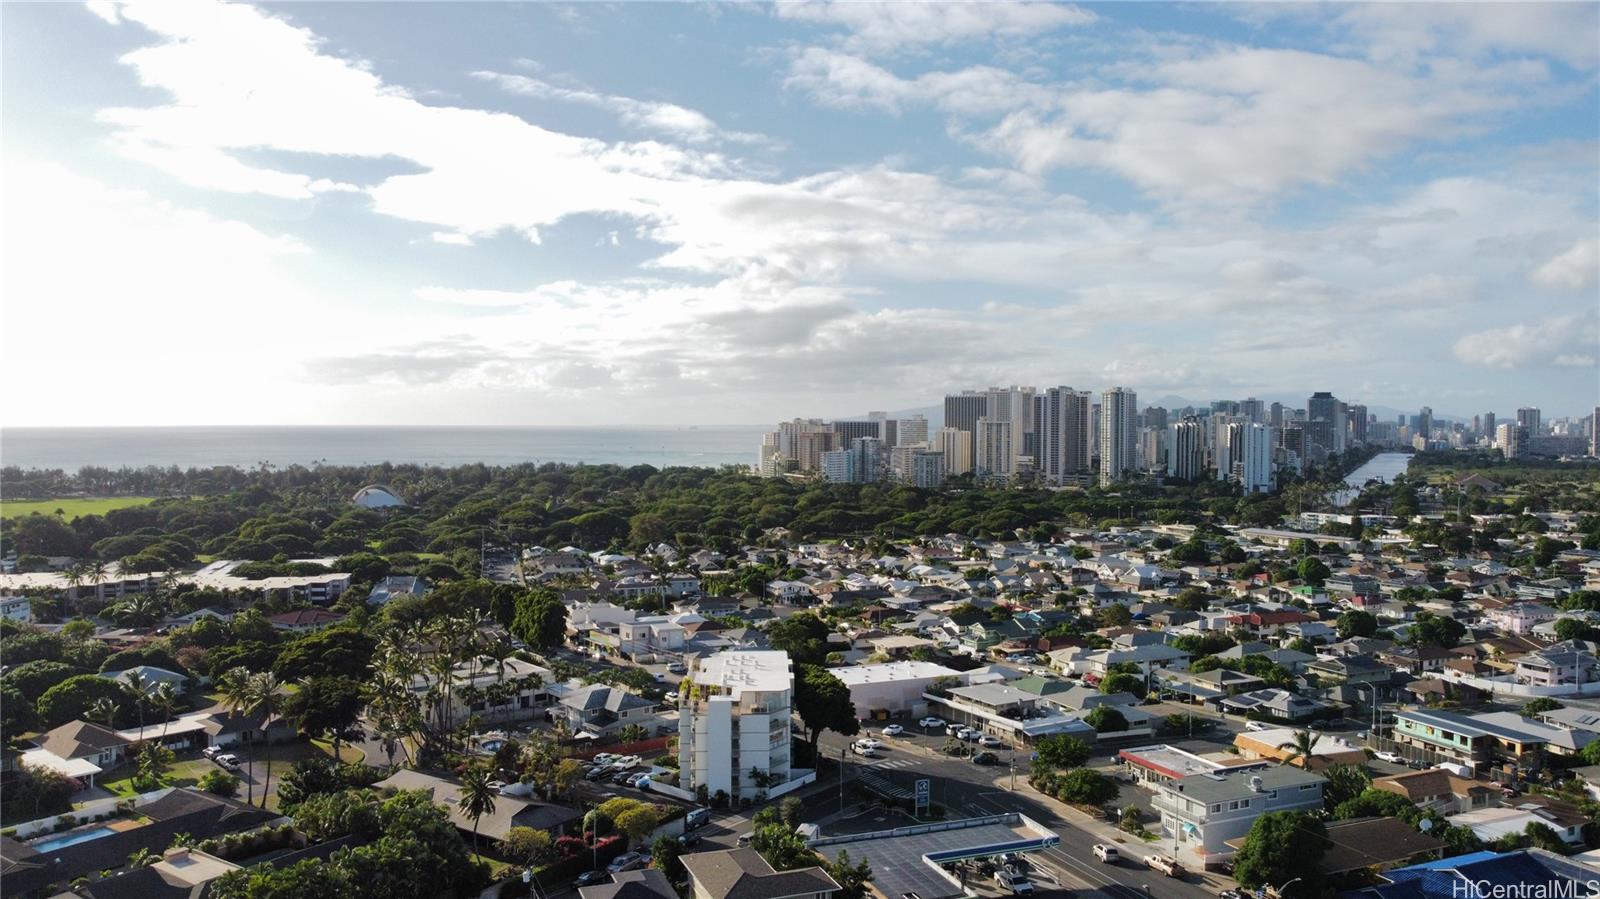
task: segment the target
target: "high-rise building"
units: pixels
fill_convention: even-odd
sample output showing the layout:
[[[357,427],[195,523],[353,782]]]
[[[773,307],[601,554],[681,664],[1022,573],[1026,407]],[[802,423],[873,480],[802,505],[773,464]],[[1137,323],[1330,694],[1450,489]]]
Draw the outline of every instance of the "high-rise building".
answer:
[[[1115,387],[1103,391],[1101,399],[1100,455],[1100,485],[1105,486],[1124,479],[1129,473],[1137,470],[1138,463],[1137,428],[1137,397],[1134,389]]]
[[[915,447],[911,452],[910,476],[909,483],[916,487],[928,489],[938,488],[942,483],[945,471],[945,463],[944,454],[938,451]]]
[[[832,421],[831,429],[838,437],[836,444],[841,447],[849,447],[854,439],[866,437],[883,440],[882,428],[883,422],[879,420]]]
[[[1213,413],[1210,417],[1209,437],[1212,451],[1211,464],[1214,478],[1218,480],[1227,480],[1232,478],[1239,448],[1232,443],[1232,426],[1238,422],[1238,417],[1231,415]]]
[[[976,449],[976,421],[987,416],[988,402],[988,393],[984,391],[973,391],[969,390],[955,395],[947,395],[944,400],[944,427],[957,429],[967,433],[969,441],[965,457],[970,460],[974,457]]]
[[[1593,457],[1600,457],[1600,406],[1595,406],[1592,412],[1589,425],[1590,448],[1589,455]]]
[[[1330,392],[1322,391],[1313,394],[1308,400],[1307,415],[1304,430],[1306,445],[1303,457],[1308,461],[1321,465],[1330,454],[1341,452],[1343,448],[1336,443],[1336,427],[1343,421],[1339,400]],[[1342,434],[1338,434],[1337,440],[1342,443]]]
[[[975,472],[980,478],[1005,480],[1013,474],[1012,430],[1010,421],[997,421],[984,418],[977,422],[977,447],[973,462]]]
[[[1197,481],[1203,474],[1205,458],[1205,427],[1192,416],[1172,424],[1168,429],[1167,472],[1171,477],[1191,482]]]
[[[932,444],[934,450],[940,452],[943,457],[945,474],[949,476],[963,475],[971,472],[973,468],[973,459],[972,454],[973,440],[970,432],[952,427],[944,427],[934,434]]]
[[[1145,407],[1142,416],[1142,424],[1145,427],[1163,431],[1168,427],[1169,421],[1168,409],[1157,406]]]
[[[769,432],[763,435],[763,440],[759,450],[755,473],[762,477],[775,477],[780,474],[783,463],[778,444],[780,436],[778,432]]]
[[[1495,435],[1494,445],[1506,459],[1514,459],[1521,455],[1524,441],[1522,428],[1510,421],[1500,425],[1499,430]]]
[[[892,447],[898,445],[897,420],[889,418],[887,413],[883,411],[873,411],[868,413],[868,419],[879,423],[879,432],[877,436],[883,441],[885,447]]]
[[[1542,435],[1541,418],[1541,410],[1536,407],[1524,407],[1518,409],[1516,413],[1517,426],[1522,429],[1524,438],[1530,438]]]
[[[929,438],[929,425],[925,416],[918,414],[906,419],[901,419],[896,422],[896,437],[895,446],[906,446],[927,445]]]
[[[694,687],[682,698],[679,720],[680,788],[693,792],[703,785],[710,794],[723,793],[737,800],[759,797],[791,778],[791,712],[792,676],[788,654],[782,651],[730,651],[691,661],[689,677]]]
[[[1089,442],[1091,394],[1064,386],[1050,388],[1040,395],[1040,418],[1035,422],[1039,436],[1038,468],[1051,484],[1075,483],[1087,476],[1091,469],[1091,454]]]
[[[1366,406],[1362,404],[1353,404],[1348,407],[1347,423],[1351,442],[1358,446],[1365,446],[1368,441],[1369,412]]]
[[[1421,436],[1424,440],[1432,440],[1434,435],[1433,428],[1433,415],[1431,407],[1423,406],[1420,411],[1418,418],[1417,434]]]
[[[1236,460],[1233,475],[1245,493],[1269,492],[1273,489],[1275,470],[1273,459],[1275,438],[1271,427],[1254,421],[1230,424],[1229,431],[1230,456]]]
[[[1250,422],[1263,422],[1265,410],[1263,401],[1250,396],[1238,404],[1238,415]]]
[[[1141,469],[1154,473],[1161,473],[1165,471],[1166,463],[1166,430],[1149,427],[1139,427],[1139,462]]]
[[[1482,434],[1492,446],[1497,438],[1497,425],[1496,414],[1493,412],[1484,413]]]
[[[835,483],[858,483],[860,479],[858,467],[859,455],[851,450],[830,450],[821,454],[821,470],[824,480]]]
[[[822,454],[833,450],[839,445],[836,441],[837,435],[830,431],[818,431],[803,431],[794,435],[793,439],[795,454],[792,458],[796,461],[798,469],[803,472],[821,471]]]
[[[1026,450],[1031,442],[1028,436],[1033,430],[1034,388],[1013,386],[1004,388],[995,387],[987,390],[987,404],[985,417],[991,421],[1006,421],[1011,427],[1010,444],[1012,457],[1007,466],[1007,474],[1017,471],[1020,457],[1027,454]]]
[[[1281,403],[1273,402],[1269,408],[1267,421],[1272,427],[1281,429],[1285,421],[1285,409]]]
[[[828,423],[819,419],[801,419],[797,418],[790,421],[780,422],[778,430],[778,452],[785,460],[798,460],[800,456],[798,439],[800,434],[827,432],[831,431]]]

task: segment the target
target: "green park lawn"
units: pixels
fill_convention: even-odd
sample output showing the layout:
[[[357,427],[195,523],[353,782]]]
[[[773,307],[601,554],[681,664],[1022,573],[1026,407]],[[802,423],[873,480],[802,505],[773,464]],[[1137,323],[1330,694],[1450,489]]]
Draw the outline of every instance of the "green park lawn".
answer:
[[[0,502],[0,517],[9,518],[26,516],[34,513],[53,515],[60,509],[64,519],[69,522],[75,517],[92,514],[101,515],[116,509],[140,506],[151,503],[155,497],[116,497],[112,498],[64,498],[56,499]]]

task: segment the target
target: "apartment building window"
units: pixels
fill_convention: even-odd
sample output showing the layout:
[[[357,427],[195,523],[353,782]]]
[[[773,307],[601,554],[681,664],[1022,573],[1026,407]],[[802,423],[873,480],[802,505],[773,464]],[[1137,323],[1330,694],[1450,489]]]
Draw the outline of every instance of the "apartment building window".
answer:
[[[1219,803],[1211,806],[1210,810],[1213,814],[1222,812],[1223,805]]]
[[[1305,784],[1299,787],[1301,792],[1311,791],[1318,789],[1318,784]]]

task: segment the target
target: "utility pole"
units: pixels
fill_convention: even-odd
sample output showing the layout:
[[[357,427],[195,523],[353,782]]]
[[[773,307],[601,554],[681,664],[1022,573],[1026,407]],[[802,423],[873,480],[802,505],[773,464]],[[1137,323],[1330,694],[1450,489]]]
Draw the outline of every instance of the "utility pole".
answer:
[[[838,768],[840,814],[842,815],[844,811],[844,781],[845,771],[846,749],[841,746],[840,755],[840,760]]]

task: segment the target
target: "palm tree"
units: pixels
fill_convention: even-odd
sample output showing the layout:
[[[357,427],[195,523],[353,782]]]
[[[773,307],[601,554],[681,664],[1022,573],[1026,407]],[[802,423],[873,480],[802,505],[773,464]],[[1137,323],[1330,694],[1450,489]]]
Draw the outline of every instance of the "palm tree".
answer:
[[[483,645],[482,652],[485,657],[495,663],[497,672],[496,686],[501,685],[504,681],[507,662],[513,657],[516,651],[509,636],[503,632],[498,632]]]
[[[1314,748],[1320,737],[1309,729],[1293,731],[1293,739],[1280,744],[1278,748],[1290,750],[1279,762],[1280,765],[1288,764],[1299,758],[1302,767],[1308,767],[1314,752]]]
[[[91,720],[102,722],[109,729],[113,729],[115,719],[119,709],[118,705],[108,697],[102,697],[93,701],[89,706],[86,713]]]
[[[481,817],[486,814],[492,814],[495,810],[495,790],[490,787],[491,773],[486,767],[473,766],[464,773],[461,792],[457,807],[459,811],[473,820],[473,834],[474,852],[478,851],[478,828]]]
[[[140,730],[145,727],[145,706],[148,699],[148,694],[151,684],[139,670],[131,669],[123,673],[121,680],[132,690],[136,698],[136,708],[138,712]]]
[[[224,703],[231,715],[242,716],[254,708],[254,698],[250,684],[251,677],[249,671],[242,667],[236,667],[224,673],[217,681]],[[247,726],[244,731],[247,748],[247,805],[253,803],[253,753],[249,751],[252,732]]]
[[[82,562],[75,561],[64,573],[65,579],[69,587],[69,595],[75,609],[79,598],[77,592],[84,582],[85,574],[85,567]]]
[[[170,720],[179,700],[179,696],[176,686],[170,682],[161,682],[151,696],[151,706],[160,713],[163,722],[161,740],[163,745],[171,722]]]
[[[85,575],[92,585],[96,586],[96,600],[100,598],[98,587],[106,580],[109,572],[107,564],[102,560],[96,559],[86,565],[85,570]]]
[[[263,672],[250,676],[247,689],[251,702],[251,711],[261,713],[263,731],[264,735],[274,718],[282,711],[284,691],[283,683],[272,672]],[[266,768],[261,806],[264,810],[270,790],[271,772],[272,766],[270,740],[265,742],[265,756]]]

